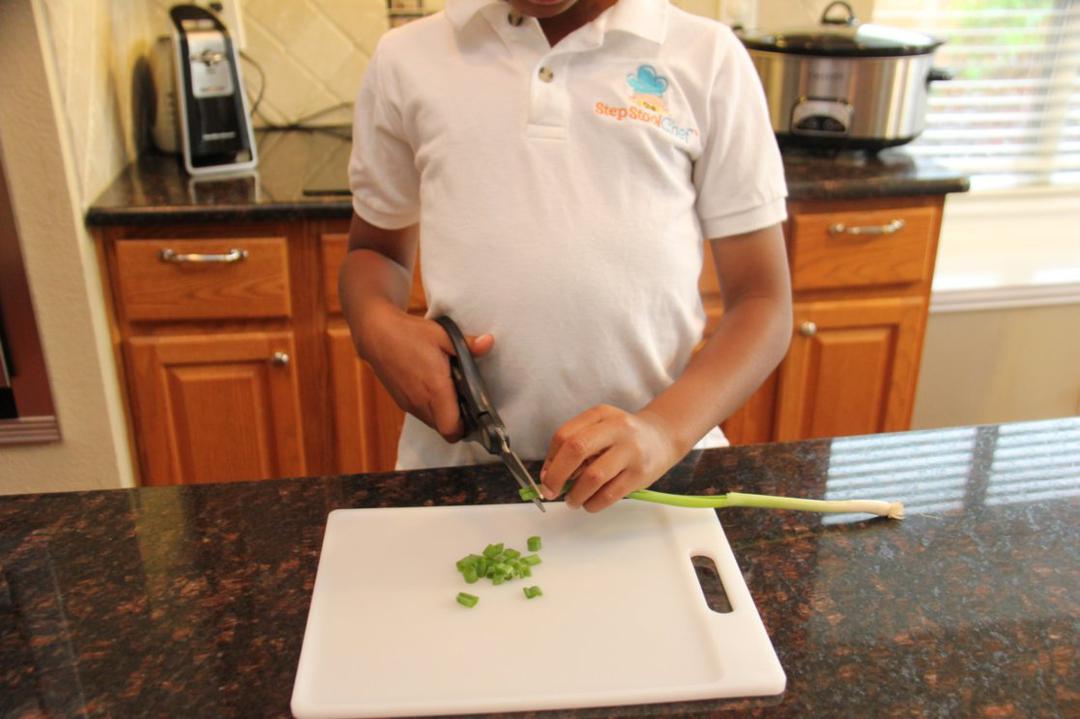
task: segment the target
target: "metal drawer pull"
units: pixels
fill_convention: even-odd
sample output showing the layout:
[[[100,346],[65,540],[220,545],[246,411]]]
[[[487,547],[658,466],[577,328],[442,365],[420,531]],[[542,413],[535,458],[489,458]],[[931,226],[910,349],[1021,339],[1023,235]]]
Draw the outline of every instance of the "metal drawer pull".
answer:
[[[159,256],[161,261],[175,263],[235,263],[248,257],[248,251],[234,248],[223,254],[204,254],[196,253],[180,254],[171,249],[162,249]]]
[[[799,326],[799,331],[803,336],[812,337],[816,335],[818,329],[816,325],[813,321],[804,321]]]
[[[270,358],[270,363],[275,366],[287,366],[290,361],[290,357],[288,353],[280,351],[276,351]]]
[[[842,223],[834,223],[827,228],[830,235],[846,234],[853,235],[888,235],[893,234],[904,228],[906,223],[903,219],[895,219],[884,225],[856,226],[848,226]]]

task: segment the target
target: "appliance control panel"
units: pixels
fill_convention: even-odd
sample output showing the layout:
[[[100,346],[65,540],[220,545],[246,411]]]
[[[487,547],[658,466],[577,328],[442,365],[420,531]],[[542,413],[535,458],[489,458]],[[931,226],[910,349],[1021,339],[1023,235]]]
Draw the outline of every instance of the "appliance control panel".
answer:
[[[192,87],[192,94],[198,99],[233,95],[234,91],[232,76],[232,65],[224,35],[216,30],[194,30],[187,33]]]
[[[810,99],[804,99],[797,103],[792,111],[790,130],[793,134],[820,135],[834,136],[847,134],[850,130],[853,111],[853,107],[846,102],[838,100]]]

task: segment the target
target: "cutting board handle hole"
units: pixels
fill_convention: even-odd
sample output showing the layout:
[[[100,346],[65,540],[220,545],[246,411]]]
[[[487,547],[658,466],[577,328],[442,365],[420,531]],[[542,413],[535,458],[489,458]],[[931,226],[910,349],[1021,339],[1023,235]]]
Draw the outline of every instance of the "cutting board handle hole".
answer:
[[[732,609],[716,566],[712,558],[701,555],[695,555],[690,558],[707,605],[712,611],[719,613],[731,613]]]

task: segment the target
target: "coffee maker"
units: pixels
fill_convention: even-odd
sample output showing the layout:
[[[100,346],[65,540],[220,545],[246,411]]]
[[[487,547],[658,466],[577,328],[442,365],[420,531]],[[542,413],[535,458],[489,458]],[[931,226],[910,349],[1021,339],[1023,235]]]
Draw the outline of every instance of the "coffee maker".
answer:
[[[169,12],[172,26],[171,39],[159,41],[156,48],[159,70],[154,73],[157,99],[153,132],[155,143],[164,151],[182,151],[185,168],[193,176],[250,170],[257,165],[257,153],[247,100],[239,69],[239,55],[226,27],[214,13],[194,5],[174,5]]]

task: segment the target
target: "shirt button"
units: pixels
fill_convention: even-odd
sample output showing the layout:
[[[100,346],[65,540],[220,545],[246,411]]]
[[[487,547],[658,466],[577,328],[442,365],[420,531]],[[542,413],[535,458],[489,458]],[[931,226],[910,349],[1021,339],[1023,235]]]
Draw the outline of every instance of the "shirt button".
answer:
[[[518,27],[523,23],[524,17],[516,12],[509,12],[507,18],[508,22],[511,26]]]
[[[539,67],[538,75],[540,80],[546,83],[550,83],[554,78],[554,73],[550,68],[546,66]]]

